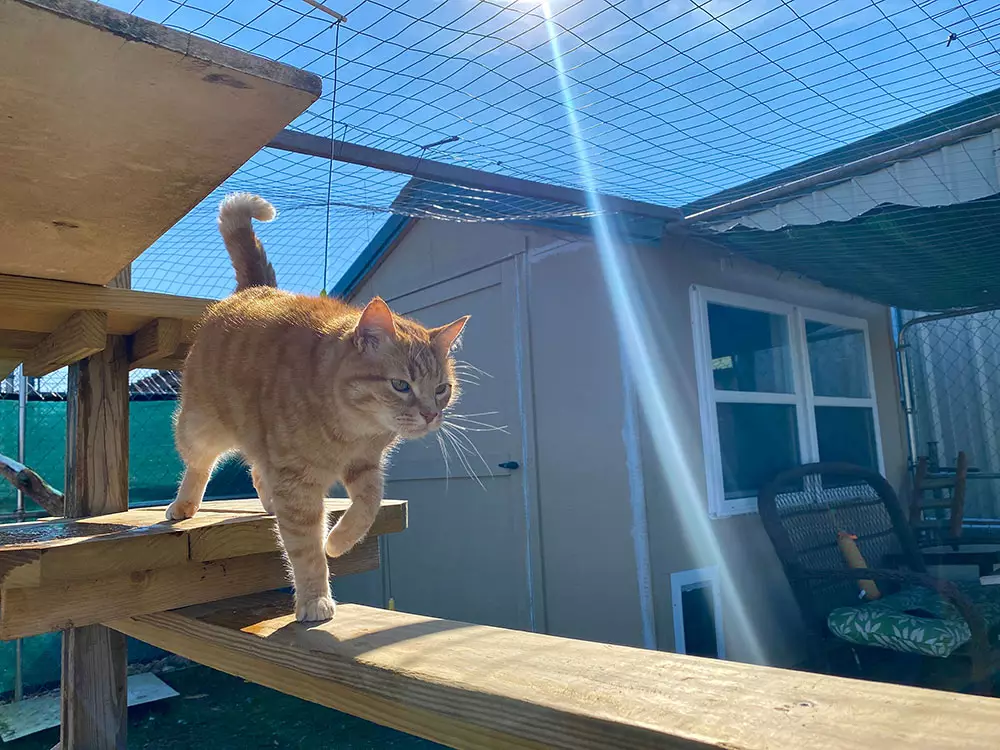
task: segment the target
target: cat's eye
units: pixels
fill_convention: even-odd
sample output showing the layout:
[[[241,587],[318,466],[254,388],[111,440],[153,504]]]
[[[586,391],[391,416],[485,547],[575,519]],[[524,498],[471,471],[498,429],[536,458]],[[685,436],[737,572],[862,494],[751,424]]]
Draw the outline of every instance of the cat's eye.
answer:
[[[438,386],[435,391],[437,395],[444,395],[451,385],[447,383],[443,383]]]
[[[393,388],[398,392],[402,393],[406,393],[410,392],[411,388],[410,384],[403,380],[393,379],[390,381]]]

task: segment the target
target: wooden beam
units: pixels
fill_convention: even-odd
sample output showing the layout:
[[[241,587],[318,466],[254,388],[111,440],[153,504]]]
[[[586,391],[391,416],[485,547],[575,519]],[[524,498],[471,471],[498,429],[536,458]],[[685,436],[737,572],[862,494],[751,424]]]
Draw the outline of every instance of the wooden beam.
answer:
[[[312,134],[285,129],[266,144],[272,148],[405,174],[420,179],[479,190],[585,207],[589,207],[590,196],[584,190],[507,176],[415,156],[410,156]],[[604,211],[626,213],[677,222],[684,217],[680,209],[604,194],[598,196]]]
[[[290,600],[272,593],[112,622],[111,626],[151,644],[254,682],[455,748],[481,750],[557,748],[564,750],[694,750],[699,747],[747,750],[857,750],[861,748],[905,748],[915,750],[991,750],[995,747],[1000,705],[995,699],[930,691],[556,637],[448,621],[354,605],[341,605],[333,621],[305,626],[293,622]]]
[[[152,369],[170,371],[182,371],[187,357],[190,350],[190,344],[185,343],[181,343],[171,355],[160,358],[150,359],[144,366]]]
[[[30,377],[40,377],[81,360],[104,349],[107,342],[107,315],[106,311],[84,310],[74,314],[59,328],[47,336],[24,360],[24,373]]]
[[[107,336],[103,350],[70,366],[67,397],[66,516],[77,517],[127,511],[129,482],[128,462],[129,410],[128,360],[125,339],[120,336]],[[67,630],[63,635],[61,690],[61,750],[126,750],[127,706],[127,644],[123,635],[98,624]]]
[[[131,368],[148,367],[150,363],[170,357],[178,348],[181,343],[183,324],[181,320],[169,318],[157,318],[144,326],[131,337],[129,348],[129,359]]]
[[[1,603],[0,640],[8,640],[100,623],[106,620],[161,611],[291,586],[287,566],[281,552],[271,552],[206,563],[189,562],[169,567],[73,581],[61,586],[5,589]],[[331,574],[347,575],[379,569],[379,546],[377,537],[372,537],[343,557],[330,560]]]
[[[164,506],[134,508],[126,512],[87,518],[0,525],[0,620],[3,612],[3,597],[11,589],[32,588],[40,595],[39,587],[62,590],[82,581],[95,581],[116,575],[135,574],[181,565],[190,561],[207,562],[280,551],[274,517],[265,513],[258,499],[207,501],[193,518],[175,522],[164,521]],[[385,499],[374,522],[371,536],[402,531],[406,526],[406,502]],[[326,499],[326,506],[332,523],[350,504],[345,499]]]
[[[275,519],[271,516],[261,516],[253,522],[233,523],[215,526],[205,526],[192,530],[188,535],[191,559],[200,562],[229,559],[245,555],[256,555],[277,549],[277,528]],[[402,531],[407,527],[407,504],[399,501],[384,501],[369,533],[369,538]],[[343,507],[331,507],[328,513],[329,523],[334,524],[343,512]]]
[[[189,334],[192,326],[200,319],[213,300],[185,297],[43,279],[0,275],[0,318],[4,329],[13,331],[50,333],[71,314],[80,310],[102,310],[108,313],[108,333],[113,334],[132,334],[154,319],[161,318],[179,319],[186,322],[185,337]]]

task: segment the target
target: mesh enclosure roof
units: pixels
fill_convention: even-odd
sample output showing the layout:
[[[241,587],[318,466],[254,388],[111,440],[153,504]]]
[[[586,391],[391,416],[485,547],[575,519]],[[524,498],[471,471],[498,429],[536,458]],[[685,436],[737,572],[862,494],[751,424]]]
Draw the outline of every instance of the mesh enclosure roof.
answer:
[[[1000,305],[1000,254],[997,239],[1000,235],[1000,195],[976,201],[938,208],[908,208],[886,205],[848,222],[786,228],[770,232],[739,227],[711,238],[737,254],[782,269],[792,271],[830,286],[891,306],[928,312],[988,305]]]
[[[323,0],[328,7],[348,17],[344,23],[300,0],[106,0],[113,7],[314,72],[324,78],[324,96],[291,125],[296,130],[426,159],[692,210],[898,144],[995,109],[1000,76],[1000,4],[938,0],[672,0],[668,3],[644,0]],[[393,215],[472,221],[587,221],[580,206],[463,193],[460,197],[434,183],[417,184],[398,174],[265,149],[135,262],[136,288],[219,297],[232,290],[232,275],[216,235],[213,215],[220,195],[232,189],[250,189],[275,202],[281,216],[261,231],[284,287],[309,293],[332,288]],[[583,149],[567,121],[569,110],[576,112]]]

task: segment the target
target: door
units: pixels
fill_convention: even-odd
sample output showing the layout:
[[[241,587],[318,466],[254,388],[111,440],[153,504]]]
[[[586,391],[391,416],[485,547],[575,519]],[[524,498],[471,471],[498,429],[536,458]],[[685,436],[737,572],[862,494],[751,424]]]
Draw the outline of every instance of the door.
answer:
[[[465,315],[472,315],[456,357],[473,367],[462,367],[463,393],[454,411],[455,435],[451,440],[444,436],[448,462],[434,436],[403,444],[392,458],[385,495],[409,501],[409,528],[403,533],[384,537],[383,565],[386,595],[394,598],[397,609],[451,619],[522,629],[532,629],[537,567],[530,562],[537,547],[531,541],[534,496],[531,467],[526,467],[524,438],[530,431],[530,402],[526,405],[525,370],[528,364],[521,322],[520,261],[511,259],[388,301],[393,310],[430,326],[442,325]],[[495,431],[484,425],[505,427]]]

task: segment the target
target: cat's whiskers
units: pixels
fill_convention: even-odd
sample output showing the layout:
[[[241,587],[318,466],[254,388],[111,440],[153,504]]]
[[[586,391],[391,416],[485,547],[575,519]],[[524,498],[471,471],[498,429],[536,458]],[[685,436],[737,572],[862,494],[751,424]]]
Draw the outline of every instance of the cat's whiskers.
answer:
[[[493,375],[464,360],[455,360],[453,365],[456,370],[461,370],[472,371],[479,374],[493,379]]]
[[[441,451],[445,467],[446,491],[448,490],[450,478],[450,464],[448,452],[443,435],[439,431],[435,436]]]
[[[469,478],[474,480],[485,491],[485,486],[473,469],[469,460],[470,452],[456,439],[455,434],[446,429],[442,425],[442,432],[455,449],[458,458]]]
[[[464,434],[464,432],[451,432],[452,437],[456,439],[460,444],[464,444],[473,451],[482,463],[491,477],[494,476],[491,468],[477,447],[468,435]],[[452,424],[449,428],[454,426]]]

